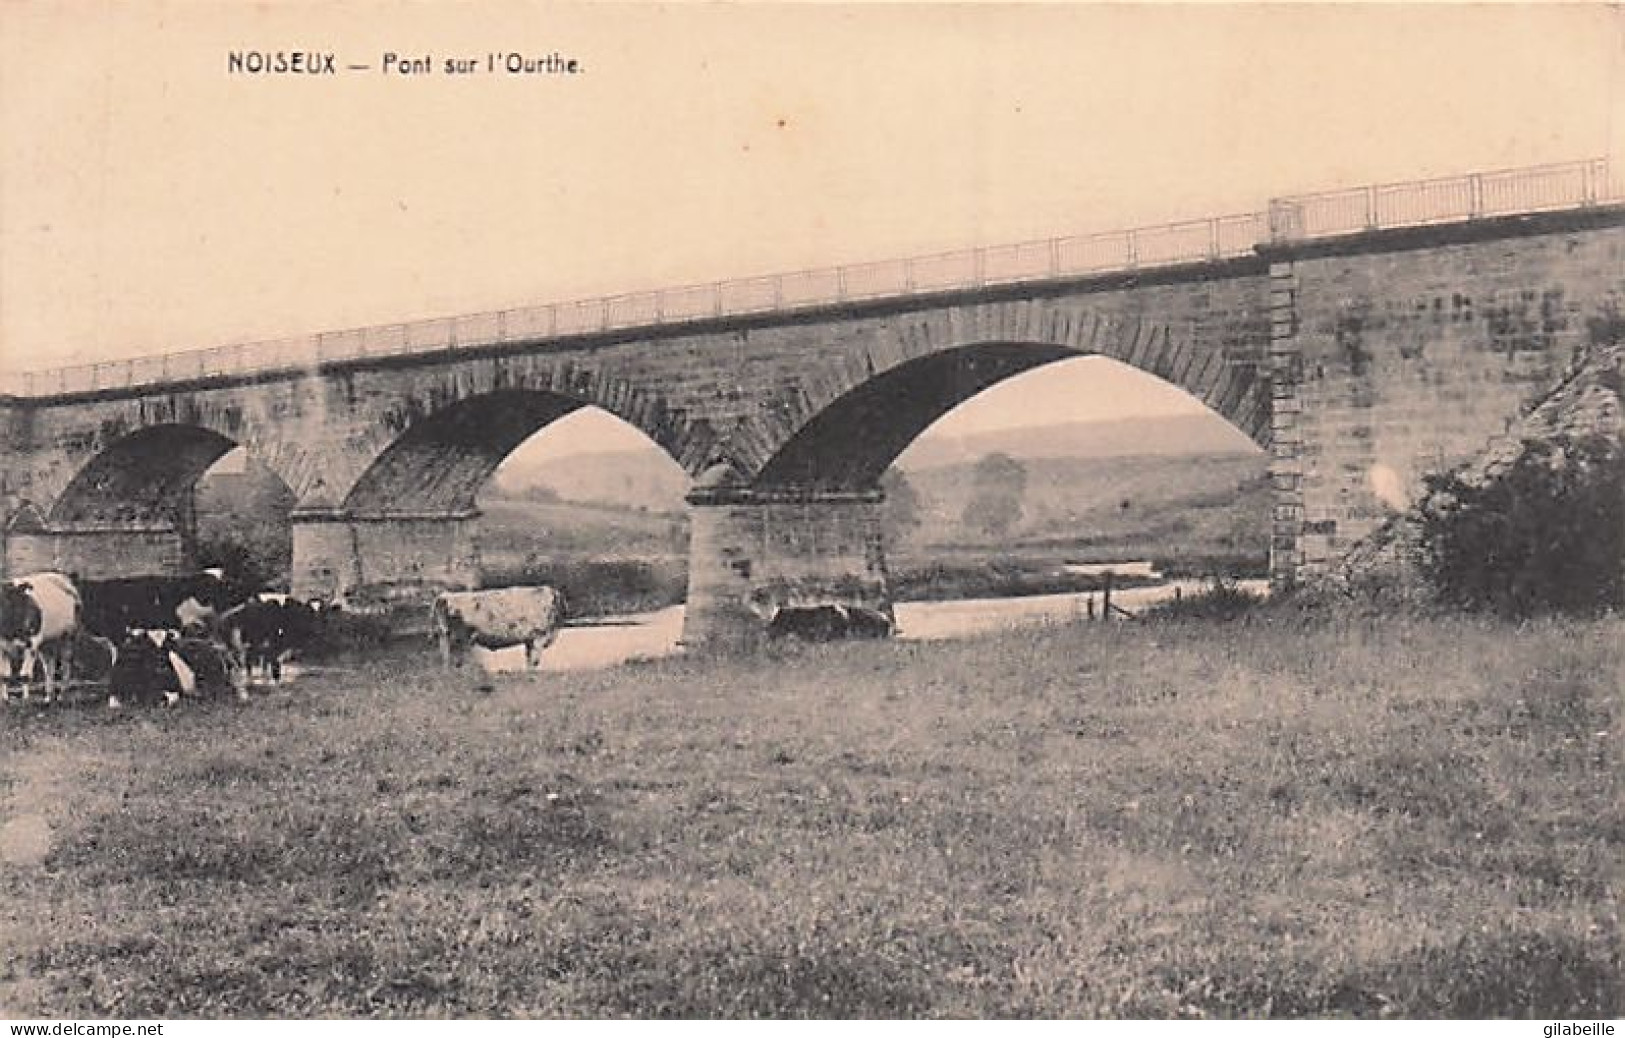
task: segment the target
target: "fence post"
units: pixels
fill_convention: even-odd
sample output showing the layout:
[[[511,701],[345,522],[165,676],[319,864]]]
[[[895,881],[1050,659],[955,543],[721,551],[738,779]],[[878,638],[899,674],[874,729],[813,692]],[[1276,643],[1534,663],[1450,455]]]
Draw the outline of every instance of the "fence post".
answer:
[[[1208,259],[1217,260],[1220,255],[1220,243],[1219,218],[1209,218],[1208,225]]]
[[[1138,260],[1137,239],[1137,231],[1131,230],[1125,235],[1126,245],[1126,267],[1133,270],[1137,265]]]
[[[1484,212],[1484,207],[1482,175],[1474,173],[1469,178],[1469,219],[1475,219],[1481,217]]]
[[[719,318],[723,316],[724,311],[723,302],[723,283],[720,281],[713,283],[713,315]]]
[[[1378,226],[1378,218],[1376,202],[1376,186],[1367,186],[1364,190],[1365,226],[1366,230],[1375,230]]]
[[[835,269],[837,286],[836,299],[837,302],[844,302],[847,298],[846,267],[840,266]]]

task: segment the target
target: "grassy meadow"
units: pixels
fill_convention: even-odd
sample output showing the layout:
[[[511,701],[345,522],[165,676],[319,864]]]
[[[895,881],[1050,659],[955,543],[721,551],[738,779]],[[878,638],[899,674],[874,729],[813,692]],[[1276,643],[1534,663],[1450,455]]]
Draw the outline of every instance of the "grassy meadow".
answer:
[[[563,1017],[1618,1017],[1625,1010],[1619,905],[1625,823],[1619,752],[1625,641],[1619,621],[1515,626],[1460,620],[1274,621],[1268,611],[1242,622],[1053,627],[953,643],[854,644],[780,651],[758,660],[679,658],[597,672],[516,676],[483,693],[412,655],[339,663],[253,700],[149,713],[10,705],[0,723],[0,1015],[35,1017],[522,1016]]]

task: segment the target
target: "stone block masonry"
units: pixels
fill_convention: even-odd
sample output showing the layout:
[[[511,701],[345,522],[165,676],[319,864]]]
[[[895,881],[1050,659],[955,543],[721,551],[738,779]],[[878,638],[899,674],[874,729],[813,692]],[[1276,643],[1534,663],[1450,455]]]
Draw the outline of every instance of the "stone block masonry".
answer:
[[[1482,453],[1559,382],[1587,346],[1588,322],[1625,304],[1625,214],[1613,210],[1581,217],[1558,214],[1473,225],[1365,234],[1271,256],[1276,312],[1272,332],[1276,445],[1271,471],[1276,484],[1276,576],[1305,579],[1322,573],[1388,517],[1414,504],[1426,474],[1447,471]]]
[[[767,493],[738,489],[707,489],[691,493],[691,549],[684,640],[691,648],[736,649],[754,644],[780,607],[832,603],[874,608],[890,614],[892,606],[879,513],[885,496],[879,492],[835,492]]]

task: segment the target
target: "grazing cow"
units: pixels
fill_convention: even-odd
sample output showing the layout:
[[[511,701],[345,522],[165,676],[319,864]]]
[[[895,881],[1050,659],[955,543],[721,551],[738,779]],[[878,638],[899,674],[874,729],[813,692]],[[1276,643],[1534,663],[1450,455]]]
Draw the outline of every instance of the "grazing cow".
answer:
[[[219,628],[226,644],[247,681],[257,666],[270,676],[273,683],[279,683],[282,676],[282,664],[286,656],[305,647],[316,632],[321,614],[331,607],[319,601],[302,601],[285,594],[261,593],[248,601],[227,611],[221,618]]]
[[[0,586],[0,648],[9,666],[11,680],[21,678],[24,700],[28,698],[31,681],[38,663],[44,670],[44,700],[49,703],[54,697],[58,669],[62,669],[64,682],[68,679],[74,638],[80,627],[82,602],[71,580],[61,573],[41,572],[9,580]],[[0,686],[0,694],[9,699],[9,687]]]
[[[786,606],[778,609],[768,627],[769,635],[776,638],[790,637],[819,642],[848,638],[872,639],[889,637],[894,632],[894,622],[886,613],[875,608],[838,604],[822,604],[809,606]]]
[[[471,645],[494,650],[524,644],[527,668],[539,667],[541,653],[555,641],[565,618],[566,604],[562,592],[550,586],[530,586],[463,592],[445,592],[436,597],[432,612],[433,627],[443,662],[447,667],[461,666]]]
[[[84,611],[84,626],[94,634],[118,640],[132,629],[171,629],[212,630],[222,613],[250,598],[250,588],[228,578],[221,569],[209,569],[196,574],[178,577],[158,576],[113,579],[81,582]]]

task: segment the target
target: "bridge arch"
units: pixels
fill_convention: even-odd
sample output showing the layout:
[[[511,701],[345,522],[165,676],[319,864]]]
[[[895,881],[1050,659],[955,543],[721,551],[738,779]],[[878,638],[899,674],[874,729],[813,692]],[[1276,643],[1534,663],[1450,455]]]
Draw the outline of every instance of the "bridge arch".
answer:
[[[156,420],[142,425],[139,418],[106,420],[95,437],[86,437],[61,454],[59,463],[40,469],[44,477],[33,482],[30,497],[18,501],[8,526],[7,569],[60,569],[95,578],[172,573],[197,563],[200,547],[194,492],[200,480],[221,458],[244,444],[219,429],[166,414],[144,416]],[[288,483],[277,463],[288,460],[285,450],[258,458],[284,484]]]
[[[821,357],[814,351],[799,383],[766,400],[756,417],[741,423],[728,445],[733,478],[697,486],[691,496],[695,551],[691,561],[687,638],[695,643],[758,638],[763,620],[782,607],[832,601],[889,611],[892,599],[880,481],[883,473],[925,430],[952,410],[998,384],[1048,365],[1089,356],[1103,357],[1183,390],[1266,450],[1271,436],[1270,383],[1258,345],[1263,328],[1255,317],[1172,311],[1170,319],[1104,309],[1086,310],[1045,298],[947,308],[889,322],[856,347],[849,341]],[[1225,333],[1234,336],[1233,349],[1224,345]]]
[[[588,405],[584,401],[554,392],[522,389],[501,389],[482,394],[463,397],[414,420],[368,465],[342,499],[342,507],[353,514],[381,515],[395,512],[454,515],[472,512],[479,490],[507,456],[538,431]]]
[[[410,596],[432,588],[473,586],[486,578],[482,542],[480,496],[500,467],[527,443],[570,416],[593,412],[657,449],[649,430],[576,394],[526,386],[514,380],[478,389],[471,387],[398,406],[381,420],[374,418],[369,436],[376,436],[379,425],[393,433],[386,443],[365,455],[351,479],[334,478],[331,498],[306,497],[295,514],[295,590],[360,594],[362,598]]]
[[[794,431],[757,471],[751,485],[762,490],[793,488],[856,492],[875,487],[884,471],[922,432],[961,404],[1004,381],[1047,365],[1096,354],[1053,343],[988,342],[946,349],[908,360],[861,382],[834,397]],[[1260,399],[1262,386],[1213,364],[1195,385],[1169,381],[1204,403],[1263,448],[1269,445],[1268,412]]]
[[[186,507],[186,496],[205,471],[238,444],[231,439],[211,429],[193,425],[161,424],[135,430],[107,446],[79,468],[50,508],[46,522],[51,526],[173,522]]]
[[[808,375],[764,403],[755,416],[740,423],[727,444],[726,453],[746,485],[766,489],[797,487],[855,490],[873,486],[888,463],[934,421],[985,389],[1037,367],[1083,356],[1103,356],[1180,387],[1267,450],[1271,433],[1269,378],[1258,343],[1268,339],[1263,317],[1189,313],[1164,320],[1151,313],[1130,314],[1085,310],[1065,300],[1040,298],[935,309],[914,319],[890,322],[858,350],[842,349],[827,358],[810,355]]]
[[[519,353],[462,362],[442,368],[415,368],[379,372],[371,376],[342,376],[327,408],[347,412],[341,420],[347,427],[342,451],[333,452],[326,485],[304,499],[308,507],[375,509],[454,509],[471,507],[476,491],[507,454],[533,434],[574,411],[593,406],[638,430],[692,474],[709,458],[717,436],[709,423],[670,406],[660,384],[623,377],[618,368],[540,354]]]

